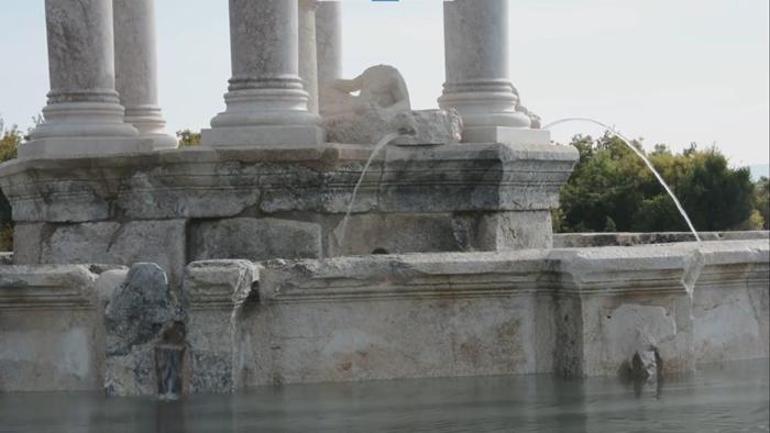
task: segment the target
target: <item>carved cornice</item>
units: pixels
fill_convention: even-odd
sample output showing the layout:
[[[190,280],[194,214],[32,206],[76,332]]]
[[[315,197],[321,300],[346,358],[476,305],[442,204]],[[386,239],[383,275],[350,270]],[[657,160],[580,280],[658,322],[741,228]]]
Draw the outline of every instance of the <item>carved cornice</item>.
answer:
[[[693,244],[676,245],[562,250],[488,253],[437,254],[336,258],[321,260],[274,261],[265,263],[260,280],[260,300],[265,303],[331,302],[410,299],[431,300],[544,295],[573,297],[678,295],[688,296],[683,280],[692,265]],[[769,246],[761,241],[738,241],[734,242],[716,242],[705,248],[703,266],[696,281],[695,290],[715,287],[726,290],[750,287],[767,287],[770,282],[770,266],[767,262]]]
[[[53,310],[80,310],[93,308],[95,300],[94,285],[97,275],[89,271],[88,267],[75,265],[49,266],[0,266],[0,311]]]
[[[192,263],[186,267],[183,285],[183,294],[185,301],[189,306],[191,310],[232,310],[237,303],[246,302],[256,296],[257,292],[254,287],[259,277],[259,266],[254,263],[243,260],[212,260]]]

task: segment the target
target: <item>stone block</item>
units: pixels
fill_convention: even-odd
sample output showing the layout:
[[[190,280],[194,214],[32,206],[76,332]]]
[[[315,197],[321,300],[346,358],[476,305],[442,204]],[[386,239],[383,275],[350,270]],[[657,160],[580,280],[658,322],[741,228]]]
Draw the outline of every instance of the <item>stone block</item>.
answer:
[[[445,252],[462,250],[455,232],[452,216],[447,214],[352,214],[343,230],[343,223],[340,217],[330,218],[327,235],[328,256],[383,254],[398,254],[414,252]]]
[[[292,145],[311,146],[319,146],[325,141],[325,132],[321,127],[314,125],[282,125],[278,126],[268,125],[255,126],[219,127],[201,130],[202,145],[209,147],[231,147],[254,146],[279,148]]]
[[[541,129],[519,128],[495,126],[479,126],[477,127],[467,127],[463,129],[463,136],[462,141],[466,143],[494,143],[516,145],[550,145],[550,131]]]
[[[0,392],[61,391],[91,391],[99,389],[102,366],[103,343],[94,286],[99,274],[91,266],[0,266]]]
[[[320,224],[290,220],[271,218],[234,218],[215,221],[198,221],[191,223],[190,256],[192,261],[219,259],[244,259],[256,261],[277,258],[307,258],[320,257],[322,249]]]
[[[529,249],[552,249],[553,237],[551,215],[549,211],[524,211],[520,212],[511,211],[507,212],[492,212],[479,216],[475,237],[471,242],[477,251],[499,251]]]
[[[69,263],[102,263],[128,265],[142,261],[156,263],[168,272],[172,284],[176,285],[180,280],[185,265],[186,245],[186,222],[182,220],[165,220],[163,221],[136,221],[124,223],[112,222],[85,223],[69,225],[49,225],[41,243],[40,263],[64,264]]]
[[[42,247],[46,232],[50,225],[43,223],[21,223],[14,226],[14,253],[13,258],[14,264],[22,265],[41,264]]]

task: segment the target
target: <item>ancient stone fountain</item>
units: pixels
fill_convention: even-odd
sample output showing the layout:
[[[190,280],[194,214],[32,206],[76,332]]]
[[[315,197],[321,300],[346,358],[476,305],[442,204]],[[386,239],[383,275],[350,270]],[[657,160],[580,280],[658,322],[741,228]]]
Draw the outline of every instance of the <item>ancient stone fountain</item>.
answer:
[[[768,357],[768,245],[766,232],[717,242],[595,247],[593,235],[553,237],[550,214],[578,156],[572,147],[554,145],[534,114],[525,109],[509,77],[507,0],[456,0],[444,3],[446,80],[437,110],[411,111],[406,83],[394,67],[378,65],[349,80],[341,75],[341,2],[299,0],[230,0],[232,72],[224,110],[203,133],[201,147],[178,149],[166,133],[157,100],[153,0],[46,0],[51,88],[44,122],[21,148],[19,159],[0,166],[0,185],[12,204],[16,230],[12,265],[0,266],[0,391],[104,389],[115,395],[230,391],[265,384],[470,375],[553,373],[574,376],[616,374],[635,359],[654,353],[661,372],[687,371],[700,362]],[[389,133],[402,134],[364,170],[378,140]],[[341,243],[339,232],[358,180],[362,181]]]

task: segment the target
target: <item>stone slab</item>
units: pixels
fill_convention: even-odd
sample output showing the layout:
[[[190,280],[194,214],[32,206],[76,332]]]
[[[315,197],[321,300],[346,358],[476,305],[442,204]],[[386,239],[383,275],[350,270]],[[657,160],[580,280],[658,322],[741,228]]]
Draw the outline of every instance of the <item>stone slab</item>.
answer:
[[[215,221],[195,222],[191,224],[189,252],[191,261],[219,259],[245,259],[255,261],[277,258],[316,258],[322,255],[321,226],[315,223],[273,218],[235,218]]]
[[[496,126],[480,126],[478,127],[467,127],[463,129],[463,142],[468,143],[494,143],[514,145],[550,145],[550,131],[541,129],[519,128]]]
[[[173,285],[181,281],[183,269],[186,263],[185,251],[186,241],[186,222],[182,220],[167,220],[165,221],[137,221],[125,223],[110,222],[88,223],[69,225],[52,225],[45,229],[45,233],[40,242],[40,257],[38,263],[58,264],[77,263],[112,263],[128,265],[138,262],[150,262],[157,263],[168,273]]]
[[[201,142],[203,146],[212,147],[229,147],[248,146],[273,147],[319,145],[325,141],[325,132],[321,127],[313,125],[302,126],[292,125],[281,125],[277,126],[265,125],[264,126],[238,127],[221,127],[201,130]]]

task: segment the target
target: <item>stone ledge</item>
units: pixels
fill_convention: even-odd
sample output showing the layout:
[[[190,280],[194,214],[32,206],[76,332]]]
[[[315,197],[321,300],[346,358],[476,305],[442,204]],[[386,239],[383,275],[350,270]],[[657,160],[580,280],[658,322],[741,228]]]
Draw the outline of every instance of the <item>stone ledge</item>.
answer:
[[[183,295],[192,310],[224,310],[231,311],[239,297],[247,298],[252,295],[253,287],[259,279],[260,266],[252,262],[244,260],[210,260],[194,262],[186,266],[183,287]]]
[[[89,309],[94,307],[97,297],[95,286],[98,276],[92,267],[85,265],[44,266],[0,266],[0,310],[64,310]]]
[[[613,246],[631,246],[653,244],[663,244],[695,241],[694,236],[689,232],[657,232],[653,233],[567,233],[553,234],[554,248],[579,248]],[[724,232],[699,232],[699,236],[704,241],[741,240],[764,239],[770,239],[770,231],[726,231]]]
[[[549,250],[532,250],[490,253],[447,253],[335,258],[320,260],[275,260],[264,262],[260,278],[260,299],[267,303],[381,299],[390,298],[452,298],[482,296],[508,296],[520,293],[558,293],[569,296],[668,293],[686,294],[683,278],[698,244],[684,243],[678,245]],[[745,286],[748,276],[754,284],[770,280],[768,261],[770,246],[761,240],[704,243],[699,247],[705,262],[698,285],[720,284],[725,281],[724,272],[739,278]]]

